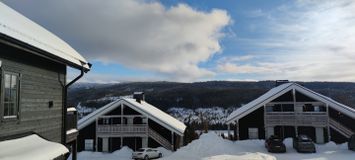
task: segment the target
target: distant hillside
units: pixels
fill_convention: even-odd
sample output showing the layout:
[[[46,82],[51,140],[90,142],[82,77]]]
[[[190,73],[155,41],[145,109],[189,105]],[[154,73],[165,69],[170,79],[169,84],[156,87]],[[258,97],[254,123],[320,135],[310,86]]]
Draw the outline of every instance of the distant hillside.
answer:
[[[82,106],[94,108],[98,108],[111,101],[116,97],[131,94],[136,91],[144,91],[146,95],[146,101],[156,106],[165,111],[173,107],[180,107],[192,109],[200,108],[219,107],[223,108],[238,107],[249,102],[274,87],[275,81],[245,82],[213,81],[208,82],[185,83],[165,82],[138,82],[130,83],[108,84],[77,83],[70,90],[69,88],[68,99],[69,104],[76,105],[80,102]],[[343,82],[297,82],[300,84],[308,88],[332,98],[351,107],[355,107],[355,83]]]

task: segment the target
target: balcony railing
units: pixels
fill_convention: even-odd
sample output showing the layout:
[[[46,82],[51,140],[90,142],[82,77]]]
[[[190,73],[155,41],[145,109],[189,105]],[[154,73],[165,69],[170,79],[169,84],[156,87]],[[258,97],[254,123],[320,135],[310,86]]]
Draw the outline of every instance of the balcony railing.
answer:
[[[66,123],[66,127],[67,131],[73,129],[77,129],[77,112],[75,108],[68,108],[67,111]]]
[[[130,125],[122,124],[114,124],[110,125],[98,125],[97,128],[97,133],[103,135],[103,134],[118,135],[147,135],[148,133],[148,125],[146,124],[128,124]]]
[[[299,112],[301,113],[293,112],[267,112],[265,115],[265,124],[274,126],[277,125],[288,125],[295,126],[293,125],[302,126],[327,126],[328,122],[328,117],[326,112]]]
[[[67,143],[72,141],[76,139],[78,134],[77,125],[77,112],[75,108],[73,107],[67,109],[66,122],[66,132],[67,136],[66,141]]]

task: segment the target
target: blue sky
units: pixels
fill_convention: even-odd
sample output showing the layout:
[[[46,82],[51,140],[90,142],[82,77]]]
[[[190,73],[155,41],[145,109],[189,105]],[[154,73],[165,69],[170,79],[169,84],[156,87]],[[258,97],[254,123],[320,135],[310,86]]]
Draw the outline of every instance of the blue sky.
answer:
[[[24,2],[5,0],[6,4],[43,26],[63,39],[90,61],[93,65],[92,71],[88,73],[81,81],[90,82],[160,81],[180,81],[187,82],[217,80],[232,80],[236,81],[285,79],[301,81],[355,81],[355,47],[355,11],[355,2],[350,0],[328,1],[316,1],[300,0],[296,1],[282,0],[262,1],[264,0],[247,1],[227,0],[223,1],[209,0],[167,0],[161,1],[149,0],[123,1],[108,0],[104,2],[92,0],[62,1],[28,0]],[[74,77],[78,72],[70,68],[68,78]]]

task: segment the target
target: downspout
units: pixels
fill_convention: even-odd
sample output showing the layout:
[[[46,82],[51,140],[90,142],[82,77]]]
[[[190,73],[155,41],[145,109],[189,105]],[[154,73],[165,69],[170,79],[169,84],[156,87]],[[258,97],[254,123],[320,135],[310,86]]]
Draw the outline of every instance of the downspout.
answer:
[[[67,92],[68,88],[82,77],[83,77],[84,73],[85,73],[84,68],[84,66],[82,66],[80,75],[78,76],[73,80],[64,86],[63,93],[63,99],[64,107],[62,111],[63,119],[62,117],[63,121],[62,128],[63,128],[62,135],[62,144],[65,145],[66,145],[66,123],[67,107],[68,107],[67,100]],[[88,64],[89,68],[91,68],[91,64],[89,62]]]
[[[62,136],[63,134],[62,140],[62,144],[66,144],[66,123],[67,107],[68,107],[67,100],[67,91],[69,87],[81,78],[84,74],[84,70],[82,69],[81,68],[81,72],[79,76],[78,76],[73,80],[64,86],[63,97],[64,107],[62,111],[63,113],[63,131]]]

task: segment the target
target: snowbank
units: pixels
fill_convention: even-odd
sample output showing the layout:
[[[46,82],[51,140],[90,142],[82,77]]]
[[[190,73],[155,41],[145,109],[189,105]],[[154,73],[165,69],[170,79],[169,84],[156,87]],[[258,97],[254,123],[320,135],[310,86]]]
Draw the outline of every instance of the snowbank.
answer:
[[[57,157],[65,154],[69,152],[69,150],[63,145],[59,143],[48,141],[37,135],[33,134],[25,137],[9,140],[2,141],[0,144],[0,159],[3,160],[20,160],[24,159],[29,160],[42,160],[53,159]]]
[[[126,147],[121,147],[123,148],[112,153],[93,152],[87,151],[79,152],[78,155],[78,160],[131,160],[131,158],[133,150],[125,146]],[[67,159],[71,159],[71,156],[70,158]]]
[[[266,154],[255,152],[251,153],[250,151],[253,151],[255,147],[255,142],[259,142],[259,144],[262,144],[260,140],[255,141],[251,140],[243,145],[237,145],[233,142],[228,140],[223,139],[214,133],[209,133],[201,135],[199,139],[194,141],[188,145],[180,149],[168,157],[162,159],[169,160],[201,160],[199,159],[208,160],[222,160],[236,159],[267,160],[274,160],[275,157]],[[253,146],[248,146],[250,142]],[[242,142],[244,141],[239,141]]]
[[[355,160],[355,152],[347,150],[347,144],[337,145],[333,142],[322,145],[316,145],[317,153],[304,154],[296,152],[292,147],[292,139],[285,139],[284,142],[287,148],[287,153],[273,154],[275,153],[268,153],[264,146],[264,140],[251,140],[237,141],[235,142],[223,139],[213,132],[204,134],[198,139],[172,153],[172,152],[161,147],[157,148],[157,149],[164,154],[162,160]],[[81,152],[77,155],[79,160],[131,160],[131,155],[133,151],[127,147],[126,147],[112,153],[88,152]]]
[[[317,153],[311,154],[307,154],[297,153],[292,147],[292,139],[285,139],[284,142],[287,148],[287,153],[280,154],[268,153],[264,146],[264,140],[250,140],[238,141],[234,142],[227,140],[223,139],[212,132],[204,134],[198,139],[186,146],[181,148],[167,157],[163,157],[164,160],[335,160],[333,159],[342,160],[351,160],[355,159],[355,152],[348,150],[346,144],[338,145],[332,142],[322,145],[316,145]]]

